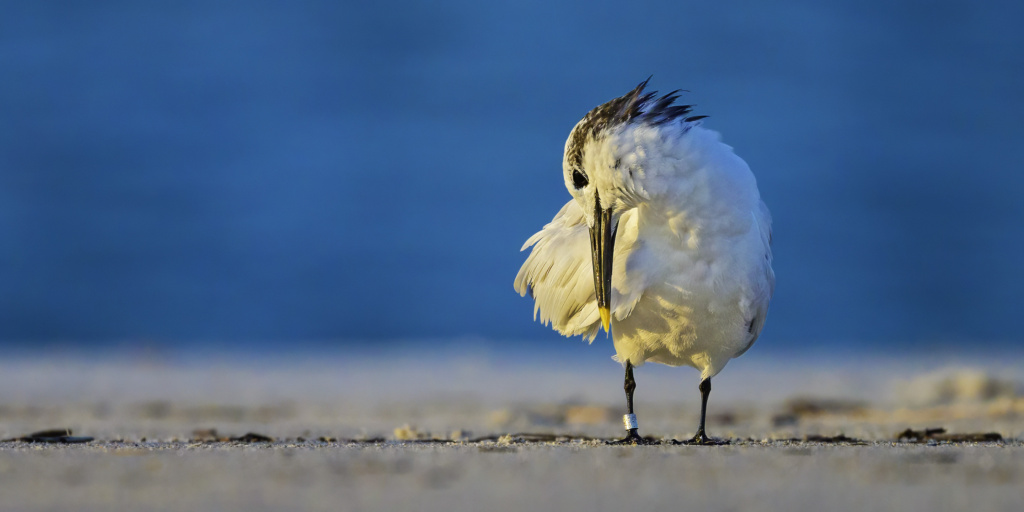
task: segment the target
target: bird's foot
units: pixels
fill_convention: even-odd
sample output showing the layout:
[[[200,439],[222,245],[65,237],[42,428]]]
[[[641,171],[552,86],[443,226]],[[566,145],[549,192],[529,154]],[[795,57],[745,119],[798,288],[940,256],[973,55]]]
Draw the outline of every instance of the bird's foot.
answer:
[[[660,441],[650,437],[643,437],[638,434],[638,429],[629,429],[626,437],[622,439],[608,442],[611,445],[655,445],[660,444]]]
[[[672,445],[690,445],[713,446],[717,446],[730,444],[730,441],[726,439],[720,439],[708,437],[703,430],[699,430],[693,438],[684,441],[672,440]]]

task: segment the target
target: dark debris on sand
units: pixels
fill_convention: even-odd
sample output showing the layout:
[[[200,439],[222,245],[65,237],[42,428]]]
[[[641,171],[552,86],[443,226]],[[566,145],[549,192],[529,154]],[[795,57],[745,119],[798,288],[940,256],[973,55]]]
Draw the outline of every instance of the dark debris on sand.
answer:
[[[0,442],[15,442],[46,443],[59,443],[70,444],[87,443],[93,441],[94,437],[82,436],[74,436],[71,429],[66,428],[62,429],[49,429],[35,432],[24,436],[1,440]]]
[[[272,437],[257,433],[250,432],[243,435],[234,437],[219,435],[217,429],[210,428],[204,429],[197,429],[193,431],[191,441],[196,442],[210,443],[219,442],[241,442],[245,443],[268,442],[273,442],[276,440]]]
[[[425,437],[417,439],[401,439],[389,440],[382,437],[352,439],[322,436],[307,442],[312,443],[356,445],[480,445],[482,450],[499,452],[510,451],[500,447],[571,443],[582,443],[596,445],[617,444],[618,439],[597,437],[580,434],[561,434],[541,432],[522,432],[516,433],[484,435],[470,438],[452,439]],[[909,428],[895,435],[896,442],[953,444],[962,443],[1020,442],[1018,440],[1006,440],[997,432],[973,433],[948,433],[942,428],[915,430]],[[716,439],[711,445],[774,445],[829,444],[853,446],[873,445],[893,441],[859,439],[840,434],[834,436],[818,435],[808,435],[798,438],[767,440],[733,438]],[[206,444],[237,443],[307,443],[305,437],[276,439],[267,435],[251,432],[238,436],[226,436],[218,433],[215,428],[195,429],[189,442]],[[6,442],[69,444],[88,443],[94,441],[94,437],[74,436],[70,429],[47,429],[23,436],[0,440]],[[670,439],[647,437],[645,445],[690,445]],[[97,443],[124,443],[129,441],[119,439],[97,441]]]
[[[264,435],[256,433],[249,432],[242,436],[234,437],[229,440],[236,442],[244,442],[248,443],[261,442],[274,442],[274,438]]]
[[[1004,438],[998,433],[993,432],[983,433],[947,433],[944,428],[932,428],[921,430],[915,430],[908,428],[897,435],[897,440],[921,443],[931,441],[961,443],[994,442],[1000,442]]]

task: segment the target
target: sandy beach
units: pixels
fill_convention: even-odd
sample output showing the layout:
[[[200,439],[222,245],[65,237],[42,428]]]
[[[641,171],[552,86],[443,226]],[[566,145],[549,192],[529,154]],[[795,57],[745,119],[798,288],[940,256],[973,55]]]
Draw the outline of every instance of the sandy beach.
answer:
[[[3,510],[604,510],[700,508],[714,510],[1018,510],[1024,495],[1024,405],[1019,365],[1007,360],[960,362],[876,358],[853,366],[846,360],[737,360],[716,380],[709,413],[709,433],[730,443],[711,447],[677,446],[669,441],[692,436],[698,413],[695,371],[647,366],[638,371],[637,411],[643,433],[663,441],[657,446],[608,446],[603,440],[621,436],[621,368],[597,357],[569,365],[510,362],[501,357],[445,355],[396,361],[370,357],[246,361],[224,357],[171,362],[159,359],[15,358],[0,365],[0,471]],[[20,439],[33,432],[64,427],[93,441],[73,444]]]

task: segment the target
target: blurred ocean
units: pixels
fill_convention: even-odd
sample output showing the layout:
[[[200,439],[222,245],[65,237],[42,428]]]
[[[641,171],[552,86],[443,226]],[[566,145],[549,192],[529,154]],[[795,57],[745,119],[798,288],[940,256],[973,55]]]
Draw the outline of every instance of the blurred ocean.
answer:
[[[213,343],[226,347],[287,348],[291,340],[355,347],[442,338],[487,343],[572,343],[531,320],[532,302],[515,294],[511,283],[523,259],[519,246],[569,199],[561,178],[561,153],[568,131],[589,108],[626,92],[650,74],[657,90],[688,89],[683,99],[750,164],[774,216],[777,292],[759,348],[912,350],[933,345],[980,352],[1020,346],[1024,194],[1024,2],[707,2],[691,5],[671,1],[570,3],[528,0],[504,6],[492,2],[392,3],[311,1],[299,3],[7,2],[0,29],[0,345],[24,348],[46,343],[82,347],[135,339],[158,345]]]

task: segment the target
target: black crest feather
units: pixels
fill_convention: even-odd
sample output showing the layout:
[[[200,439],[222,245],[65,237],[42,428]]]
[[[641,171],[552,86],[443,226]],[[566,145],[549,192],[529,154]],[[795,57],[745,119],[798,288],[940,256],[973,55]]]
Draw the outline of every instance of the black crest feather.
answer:
[[[583,149],[586,142],[611,127],[634,122],[659,125],[677,121],[692,122],[702,119],[708,116],[695,116],[687,117],[692,111],[692,105],[674,105],[682,90],[674,90],[660,97],[656,96],[658,91],[644,92],[651,77],[649,77],[625,95],[607,102],[595,108],[588,113],[574,131],[567,149],[567,158],[572,168],[581,170]]]

